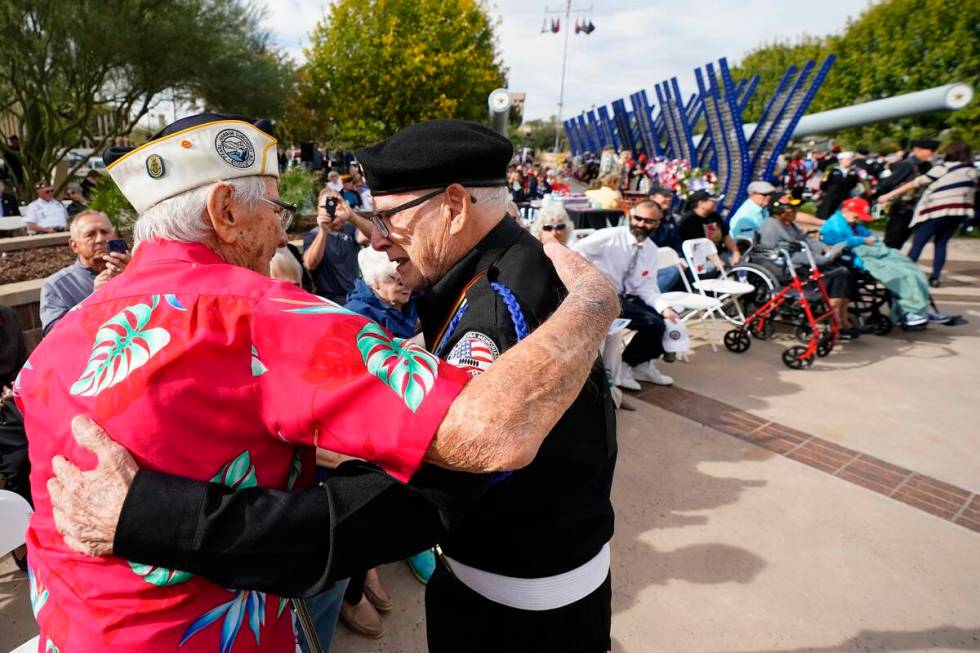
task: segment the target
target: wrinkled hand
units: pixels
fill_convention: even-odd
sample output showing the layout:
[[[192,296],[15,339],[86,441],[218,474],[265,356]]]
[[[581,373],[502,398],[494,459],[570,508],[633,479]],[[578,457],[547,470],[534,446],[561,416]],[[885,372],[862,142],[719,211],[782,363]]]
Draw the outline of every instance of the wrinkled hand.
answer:
[[[667,320],[673,323],[677,322],[679,318],[678,314],[671,308],[667,307],[662,313],[662,317]]]
[[[63,536],[66,544],[75,551],[93,556],[111,554],[117,525],[126,496],[138,469],[136,462],[125,448],[114,442],[98,424],[83,416],[76,416],[72,421],[72,430],[78,445],[94,453],[98,458],[98,465],[90,471],[82,471],[61,456],[56,456],[51,460],[55,476],[47,481],[56,528]]]
[[[891,193],[887,193],[877,198],[877,203],[882,206],[886,206],[891,203],[893,199],[893,195]]]
[[[599,311],[603,318],[608,318],[605,328],[622,312],[617,291],[606,275],[580,255],[555,240],[544,244],[544,252],[551,260],[560,279],[571,294],[577,294],[593,305],[593,309]]]

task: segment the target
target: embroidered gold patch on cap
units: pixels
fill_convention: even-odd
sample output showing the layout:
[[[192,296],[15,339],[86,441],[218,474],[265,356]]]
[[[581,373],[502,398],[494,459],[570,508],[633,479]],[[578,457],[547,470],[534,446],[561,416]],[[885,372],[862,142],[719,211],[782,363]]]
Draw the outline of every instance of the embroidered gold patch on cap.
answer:
[[[153,179],[159,179],[163,177],[165,173],[165,169],[164,162],[161,156],[157,154],[152,154],[147,158],[145,163],[147,174]]]

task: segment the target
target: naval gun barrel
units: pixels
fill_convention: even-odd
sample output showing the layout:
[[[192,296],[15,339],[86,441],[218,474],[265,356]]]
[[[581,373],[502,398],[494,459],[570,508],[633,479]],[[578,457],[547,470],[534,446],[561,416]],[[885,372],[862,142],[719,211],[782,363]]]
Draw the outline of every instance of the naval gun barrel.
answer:
[[[974,92],[970,85],[963,83],[955,83],[925,90],[802,116],[792,135],[796,138],[819,134],[825,134],[873,123],[899,119],[932,111],[962,109],[972,101]]]
[[[512,105],[512,101],[510,93],[507,89],[499,88],[491,92],[488,97],[489,119],[490,126],[493,130],[506,137],[510,109]]]

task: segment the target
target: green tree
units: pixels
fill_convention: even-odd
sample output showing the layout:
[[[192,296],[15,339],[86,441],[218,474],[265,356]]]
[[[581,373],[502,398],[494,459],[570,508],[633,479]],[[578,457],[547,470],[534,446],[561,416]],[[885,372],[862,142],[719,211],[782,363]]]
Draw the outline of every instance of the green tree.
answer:
[[[88,145],[100,152],[112,136],[129,134],[135,125],[165,94],[202,101],[206,107],[240,113],[258,112],[278,118],[291,68],[268,44],[268,35],[258,27],[262,13],[247,0],[0,0],[0,113],[15,117],[26,181],[19,190],[23,195],[33,184],[46,178],[71,149]],[[6,143],[0,143],[3,155],[11,154]]]
[[[962,0],[952,3],[941,0],[887,0],[865,9],[856,20],[849,21],[843,33],[820,38],[806,37],[794,43],[777,43],[765,45],[746,56],[732,72],[739,78],[760,74],[763,80],[743,119],[754,121],[788,65],[834,53],[838,59],[810,108],[810,112],[825,110],[921,90],[953,82],[965,82],[980,90],[980,0]],[[949,138],[964,138],[976,146],[980,145],[980,101],[975,100],[967,108],[954,112],[939,112],[844,131],[837,135],[846,146],[873,145],[889,142],[905,143],[912,138],[949,129]]]
[[[494,88],[505,86],[505,71],[499,59],[493,23],[482,0],[339,0],[312,32],[305,65],[299,71],[298,106],[293,108],[293,120],[302,122],[287,129],[302,140],[319,140],[342,146],[359,145],[379,140],[412,123],[433,118],[455,118],[485,121],[487,116],[487,97]]]

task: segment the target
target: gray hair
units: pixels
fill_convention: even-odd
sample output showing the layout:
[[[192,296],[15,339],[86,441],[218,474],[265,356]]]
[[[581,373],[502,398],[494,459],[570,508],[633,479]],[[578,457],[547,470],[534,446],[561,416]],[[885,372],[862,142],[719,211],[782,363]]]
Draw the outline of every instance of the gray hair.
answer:
[[[247,207],[254,207],[263,196],[266,190],[264,178],[260,176],[249,176],[229,180],[213,182],[163,200],[143,213],[133,226],[133,234],[135,243],[156,238],[191,243],[201,243],[212,231],[210,223],[204,216],[207,201],[211,191],[217,184],[226,184],[232,187],[237,198],[244,202]]]
[[[535,238],[540,239],[543,225],[548,224],[552,224],[565,223],[567,238],[570,238],[574,230],[574,225],[570,219],[563,205],[557,202],[549,202],[544,204],[538,212],[530,229],[531,233]]]
[[[358,254],[358,265],[360,269],[362,277],[366,285],[373,288],[376,281],[387,274],[395,273],[397,268],[397,264],[389,260],[387,254],[383,252],[375,250],[369,246],[362,249]]]
[[[270,276],[274,279],[288,281],[298,285],[302,284],[303,269],[299,262],[289,249],[285,247],[277,248],[276,253],[270,261]]]
[[[95,210],[87,209],[80,212],[73,217],[69,225],[70,240],[77,240],[80,236],[79,231],[80,227],[78,226],[84,218],[95,216],[100,218],[106,222],[115,233],[115,229],[112,224],[111,221],[105,213]]]

